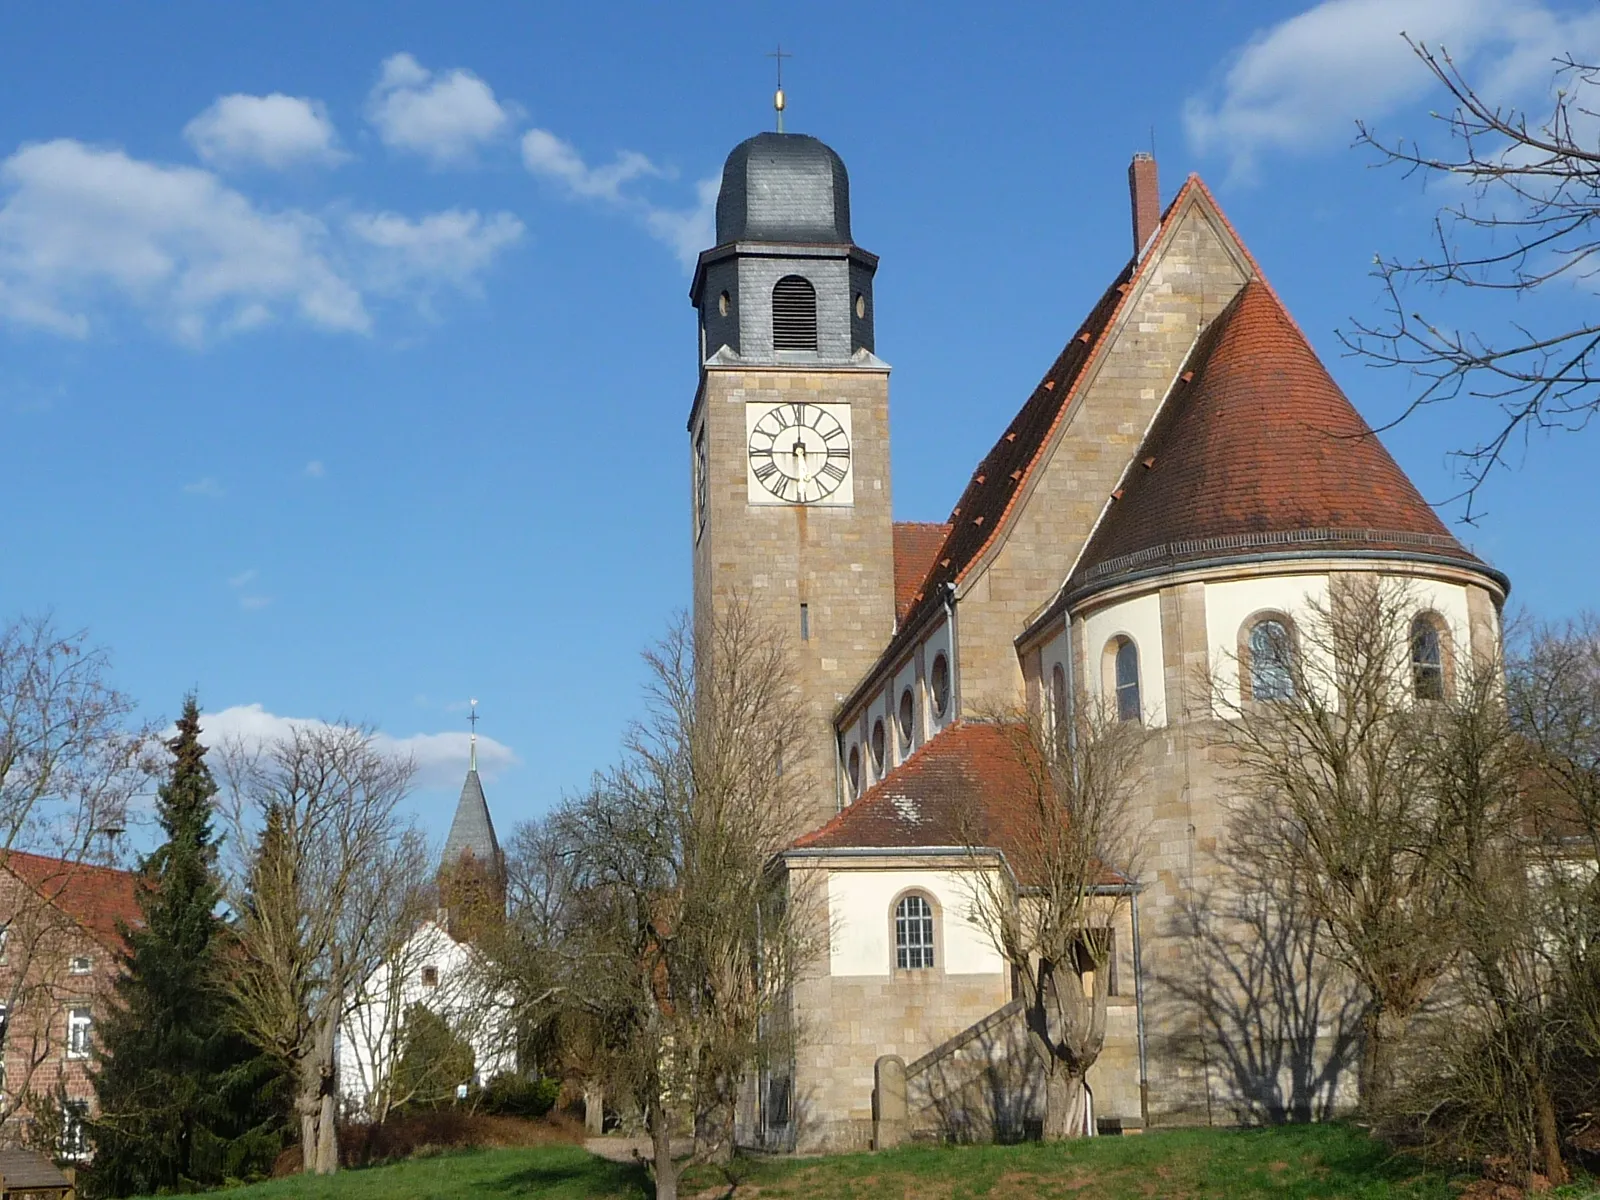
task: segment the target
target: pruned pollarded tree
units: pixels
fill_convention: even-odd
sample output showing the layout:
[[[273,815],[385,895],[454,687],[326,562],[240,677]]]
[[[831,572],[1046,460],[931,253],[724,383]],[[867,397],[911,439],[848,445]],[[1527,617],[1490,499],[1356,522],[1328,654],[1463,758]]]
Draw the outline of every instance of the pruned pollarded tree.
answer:
[[[781,1012],[797,967],[820,950],[825,934],[811,897],[795,893],[775,870],[775,859],[794,837],[809,781],[792,764],[805,762],[803,713],[790,683],[788,646],[744,605],[736,602],[692,630],[684,619],[646,657],[650,670],[649,717],[629,736],[625,760],[558,815],[563,837],[580,857],[576,899],[584,915],[568,948],[569,996],[612,1032],[610,1060],[614,1084],[630,1092],[649,1128],[657,1197],[675,1198],[683,1162],[673,1139],[693,1135],[692,1160],[716,1160],[730,1154],[738,1085],[763,1054],[768,1021]]]
[[[1334,575],[1326,600],[1308,600],[1306,612],[1293,624],[1288,617],[1260,622],[1241,655],[1213,668],[1209,688],[1219,721],[1215,734],[1241,793],[1230,829],[1230,851],[1290,887],[1325,932],[1320,952],[1348,970],[1366,995],[1360,1091],[1363,1107],[1377,1112],[1393,1084],[1396,1052],[1411,1022],[1455,959],[1458,892],[1442,865],[1456,833],[1429,771],[1427,704],[1419,704],[1411,636],[1419,604],[1406,582],[1390,577]]]
[[[1079,696],[1072,715],[1056,724],[1048,713],[1007,714],[995,720],[1011,745],[1010,793],[1005,812],[970,813],[965,817],[967,850],[976,861],[997,860],[998,868],[971,871],[968,891],[975,921],[987,931],[1018,984],[1030,1043],[1042,1065],[1045,1081],[1043,1139],[1068,1139],[1086,1134],[1089,1110],[1084,1078],[1103,1050],[1115,925],[1129,902],[1138,872],[1137,832],[1132,825],[1131,802],[1141,779],[1142,728]]]
[[[330,1173],[338,1169],[336,1035],[364,980],[399,951],[425,911],[427,862],[423,840],[398,811],[414,773],[412,763],[383,752],[368,729],[343,725],[299,724],[256,751],[233,745],[224,751],[224,772],[235,856],[229,899],[235,913],[236,952],[224,969],[223,982],[243,1034],[263,1050],[278,1057],[293,1077],[304,1167],[309,1172]]]
[[[1434,219],[1429,248],[1414,259],[1379,255],[1374,270],[1386,293],[1388,320],[1382,324],[1355,322],[1339,336],[1350,349],[1373,365],[1412,371],[1421,385],[1407,413],[1435,404],[1479,405],[1489,410],[1476,442],[1459,450],[1469,521],[1475,514],[1474,498],[1487,477],[1535,429],[1574,430],[1586,426],[1600,410],[1600,318],[1593,303],[1583,304],[1600,239],[1600,66],[1566,54],[1555,58],[1538,114],[1515,104],[1512,95],[1490,95],[1468,78],[1445,48],[1407,39],[1422,65],[1447,92],[1450,109],[1431,113],[1445,144],[1422,137],[1391,139],[1360,123],[1358,140],[1401,170],[1444,185],[1448,199]],[[1417,310],[1410,291],[1420,286],[1435,293],[1434,305],[1488,301],[1484,312],[1466,308],[1429,315]],[[1497,297],[1517,306],[1501,315],[1493,309]],[[1501,333],[1473,327],[1494,319]]]
[[[109,864],[126,821],[129,802],[151,777],[159,744],[150,730],[131,726],[134,703],[110,684],[108,652],[91,644],[84,633],[63,633],[49,617],[27,617],[0,626],[0,896],[7,912],[0,928],[0,1041],[4,1050],[4,1086],[0,1090],[0,1124],[24,1110],[40,1066],[66,1057],[69,1050],[63,1012],[68,1003],[87,1004],[93,985],[69,970],[69,957],[83,952],[82,931],[64,907],[96,864]]]

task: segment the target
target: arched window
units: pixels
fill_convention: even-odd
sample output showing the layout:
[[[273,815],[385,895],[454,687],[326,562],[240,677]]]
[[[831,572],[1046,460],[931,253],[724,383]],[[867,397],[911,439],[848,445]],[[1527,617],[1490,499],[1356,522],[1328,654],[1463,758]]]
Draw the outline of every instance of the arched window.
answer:
[[[946,657],[942,652],[935,656],[930,675],[930,685],[935,713],[938,718],[942,719],[947,715],[950,697],[950,679],[948,662]]]
[[[1142,722],[1142,703],[1139,674],[1139,658],[1136,644],[1128,637],[1118,637],[1113,644],[1113,678],[1116,704],[1117,720],[1124,722]]]
[[[932,969],[935,964],[933,907],[926,897],[918,893],[910,893],[899,900],[895,909],[895,930],[896,964],[901,969]]]
[[[1250,699],[1257,701],[1282,701],[1292,699],[1294,694],[1292,669],[1293,657],[1292,635],[1286,620],[1275,616],[1260,618],[1251,626],[1247,642],[1249,665]]]
[[[774,288],[772,307],[774,348],[778,350],[814,350],[818,349],[816,292],[811,282],[801,276],[791,275],[779,279]]]
[[[847,762],[847,770],[852,799],[859,798],[861,790],[861,758],[859,746],[853,745],[850,749]]]
[[[871,732],[870,743],[872,758],[872,765],[876,776],[881,778],[884,771],[886,755],[886,737],[883,719],[879,718],[874,724]]]
[[[1415,695],[1418,700],[1442,701],[1445,695],[1443,641],[1440,625],[1434,615],[1424,613],[1414,618],[1411,627],[1411,660]]]
[[[902,693],[899,705],[898,720],[901,756],[909,755],[913,745],[915,732],[915,703],[912,691],[908,686]]]
[[[1058,734],[1064,729],[1067,718],[1067,691],[1064,667],[1058,663],[1053,666],[1051,678],[1051,727]]]

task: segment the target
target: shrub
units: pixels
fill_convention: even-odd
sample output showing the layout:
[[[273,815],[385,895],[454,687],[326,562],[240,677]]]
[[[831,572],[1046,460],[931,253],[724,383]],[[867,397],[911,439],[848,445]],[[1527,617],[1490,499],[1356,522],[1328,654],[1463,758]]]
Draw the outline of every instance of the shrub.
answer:
[[[555,1106],[560,1089],[559,1081],[548,1078],[532,1079],[509,1073],[493,1077],[483,1090],[480,1103],[481,1110],[487,1114],[531,1118],[543,1117]]]

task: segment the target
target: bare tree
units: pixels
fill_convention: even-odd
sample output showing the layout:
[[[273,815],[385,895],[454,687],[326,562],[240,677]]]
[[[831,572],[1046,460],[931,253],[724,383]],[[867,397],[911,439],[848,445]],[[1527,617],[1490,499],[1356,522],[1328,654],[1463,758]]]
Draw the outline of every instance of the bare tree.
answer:
[[[1013,714],[997,720],[1009,739],[1016,768],[1016,794],[1008,798],[1008,814],[973,813],[966,817],[968,852],[977,861],[998,859],[996,868],[971,871],[969,889],[974,917],[988,932],[1019,985],[1030,1040],[1045,1076],[1043,1138],[1057,1140],[1084,1135],[1088,1116],[1085,1075],[1103,1051],[1114,927],[1129,901],[1137,871],[1135,833],[1130,824],[1130,802],[1141,778],[1142,727],[1123,721],[1079,695],[1072,720],[1052,729],[1040,714]]]
[[[77,921],[60,906],[93,865],[112,861],[116,837],[127,824],[129,803],[150,778],[159,744],[149,729],[130,726],[134,703],[108,683],[109,657],[82,633],[64,633],[47,617],[30,617],[0,627],[0,901],[5,908],[0,933],[0,1123],[24,1109],[36,1069],[68,1052],[64,1013],[68,1003],[87,1004],[94,989],[90,980],[70,975],[68,960],[86,949]]]
[[[696,636],[683,620],[646,657],[652,674],[648,719],[629,736],[625,761],[564,810],[559,819],[564,838],[580,855],[581,937],[570,948],[570,996],[615,1032],[614,1083],[632,1093],[649,1129],[657,1197],[675,1198],[684,1160],[673,1139],[693,1135],[692,1161],[718,1160],[731,1152],[737,1088],[745,1072],[761,1058],[768,1019],[783,1009],[797,965],[821,949],[812,900],[786,888],[775,867],[778,854],[793,838],[807,780],[796,765],[805,762],[803,713],[789,682],[788,647],[740,602],[701,622]]]
[[[1391,577],[1335,576],[1327,601],[1312,604],[1296,628],[1278,622],[1252,661],[1233,660],[1237,670],[1213,670],[1211,684],[1214,708],[1225,717],[1215,734],[1242,793],[1232,829],[1249,835],[1233,847],[1273,877],[1293,886],[1310,917],[1326,930],[1320,950],[1352,973],[1367,997],[1360,1090],[1364,1108],[1377,1110],[1394,1080],[1396,1052],[1410,1024],[1454,959],[1457,894],[1441,865],[1453,833],[1428,771],[1426,705],[1417,702],[1410,641],[1417,604],[1405,582]]]
[[[1554,60],[1550,108],[1540,116],[1482,93],[1444,49],[1407,39],[1422,65],[1443,86],[1452,103],[1449,111],[1432,113],[1451,146],[1445,150],[1421,139],[1387,139],[1361,123],[1358,140],[1407,173],[1442,180],[1454,197],[1435,216],[1430,249],[1415,260],[1379,256],[1374,267],[1387,299],[1388,320],[1380,325],[1355,322],[1340,337],[1351,350],[1375,365],[1413,371],[1422,386],[1406,412],[1443,402],[1479,401],[1497,410],[1485,438],[1459,451],[1469,520],[1482,482],[1533,429],[1580,429],[1600,410],[1600,316],[1582,303],[1600,251],[1600,115],[1595,107],[1600,68],[1568,56]],[[1553,290],[1557,303],[1540,316],[1523,304],[1497,337],[1460,327],[1462,318],[1429,317],[1412,308],[1407,293],[1414,284],[1450,292],[1510,293],[1513,299]]]
[[[335,1041],[341,1021],[358,998],[358,986],[398,952],[421,916],[427,867],[423,840],[398,813],[413,773],[412,763],[382,753],[369,730],[342,725],[301,725],[254,754],[234,745],[224,753],[224,777],[237,856],[230,887],[238,950],[222,982],[232,1000],[243,1032],[266,1052],[277,1055],[293,1074],[305,1170],[331,1174],[338,1167]]]

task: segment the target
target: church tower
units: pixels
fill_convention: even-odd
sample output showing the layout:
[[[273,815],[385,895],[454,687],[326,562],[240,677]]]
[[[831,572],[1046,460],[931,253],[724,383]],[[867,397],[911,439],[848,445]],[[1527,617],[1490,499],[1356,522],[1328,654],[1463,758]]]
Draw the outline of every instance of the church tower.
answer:
[[[476,765],[476,732],[471,737],[469,767],[443,852],[437,878],[439,905],[449,935],[458,941],[467,942],[505,920],[506,888],[504,857],[499,846]]]
[[[852,242],[847,171],[837,153],[812,136],[768,132],[750,138],[732,150],[724,168],[716,215],[717,245],[700,255],[690,292],[699,317],[700,382],[688,423],[693,485],[694,595],[696,614],[707,614],[739,597],[787,638],[811,736],[803,768],[810,773],[808,827],[832,817],[840,801],[833,710],[868,669],[893,632],[895,612],[888,428],[888,366],[874,355],[873,281],[878,259]]]

